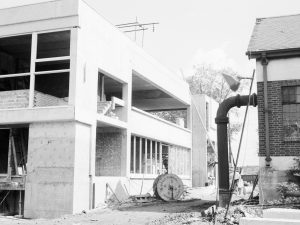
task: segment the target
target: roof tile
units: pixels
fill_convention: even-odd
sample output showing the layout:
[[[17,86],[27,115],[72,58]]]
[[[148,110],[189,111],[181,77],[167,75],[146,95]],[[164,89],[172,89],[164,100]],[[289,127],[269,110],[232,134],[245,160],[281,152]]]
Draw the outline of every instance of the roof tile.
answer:
[[[252,52],[265,51],[276,50],[289,49],[300,48],[300,14],[296,15],[293,15],[277,17],[263,18],[258,18],[251,37],[247,52],[250,54]]]

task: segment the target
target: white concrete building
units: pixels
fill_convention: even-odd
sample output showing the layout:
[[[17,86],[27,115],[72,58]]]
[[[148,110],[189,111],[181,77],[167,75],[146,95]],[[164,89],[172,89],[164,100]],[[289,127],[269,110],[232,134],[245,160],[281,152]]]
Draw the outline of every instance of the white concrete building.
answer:
[[[118,29],[105,20],[82,0],[60,0],[5,9],[0,10],[0,184],[0,197],[5,197],[7,190],[11,192],[6,200],[8,204],[0,208],[2,212],[14,213],[18,211],[28,218],[47,217],[55,217],[93,208],[112,197],[111,189],[121,200],[129,195],[151,192],[153,180],[160,174],[166,172],[178,174],[186,185],[192,185],[192,151],[191,98],[187,84],[148,55]],[[178,125],[152,115],[152,111],[179,110],[185,115],[184,124]],[[207,158],[199,155],[197,163],[207,166]],[[196,129],[202,124],[195,124],[192,129]],[[197,138],[197,130],[193,134]]]
[[[53,217],[68,213],[74,213],[97,206],[97,204],[105,201],[107,183],[121,199],[126,187],[130,194],[146,193],[152,185],[153,179],[170,165],[169,171],[179,174],[187,184],[191,182],[191,147],[192,143],[189,117],[190,99],[187,85],[149,56],[113,26],[106,21],[83,1],[63,0],[0,10],[0,72],[0,88],[1,104],[0,109],[1,139],[4,144],[1,150],[2,176],[3,190],[25,190],[24,209],[24,217]],[[177,125],[155,117],[145,111],[162,110],[166,109],[182,109],[187,111],[186,128]],[[139,190],[144,179],[143,190]],[[11,199],[17,198],[18,192]],[[167,164],[163,164],[167,160],[171,161]]]

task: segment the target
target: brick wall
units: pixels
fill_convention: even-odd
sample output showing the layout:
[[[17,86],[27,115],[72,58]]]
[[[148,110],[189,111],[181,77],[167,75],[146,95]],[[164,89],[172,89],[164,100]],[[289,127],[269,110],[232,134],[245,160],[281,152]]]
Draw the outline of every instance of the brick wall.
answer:
[[[120,176],[121,174],[121,153],[122,133],[119,131],[120,132],[116,131],[112,132],[97,132],[96,145],[96,164],[95,168],[96,172],[96,176]]]
[[[4,91],[0,92],[0,109],[22,108],[27,108],[29,103],[29,91],[30,90],[26,89],[24,90],[20,90]],[[68,99],[58,98],[57,97],[46,94],[36,91],[35,90],[34,101],[34,106],[38,107],[49,106],[54,106],[67,105],[68,103]]]
[[[34,106],[38,107],[53,106],[57,106],[66,105],[68,104],[68,100],[63,98],[59,98],[51,95],[46,94],[36,91],[35,90],[34,99]]]
[[[268,101],[270,113],[269,114],[269,122],[270,126],[269,130],[270,136],[270,152],[271,156],[300,156],[300,141],[284,141],[283,121],[282,112],[282,107],[281,86],[293,86],[300,85],[300,80],[285,80],[283,81],[272,81],[268,82]],[[259,156],[265,156],[265,122],[264,107],[263,82],[258,82],[257,85],[258,110],[259,128]]]
[[[24,108],[28,107],[29,97],[29,90],[25,90],[27,89],[23,90],[5,91],[0,92],[0,109],[23,108]]]

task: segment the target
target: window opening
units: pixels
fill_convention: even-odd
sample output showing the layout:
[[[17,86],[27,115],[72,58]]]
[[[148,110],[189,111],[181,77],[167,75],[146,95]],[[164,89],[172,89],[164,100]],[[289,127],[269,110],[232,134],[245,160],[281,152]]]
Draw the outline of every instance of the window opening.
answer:
[[[69,86],[70,64],[70,30],[62,31],[38,34],[37,49],[37,58],[35,66],[35,70],[34,99],[33,105],[36,107],[57,106],[67,105],[69,98]]]
[[[287,141],[296,141],[300,140],[300,86],[290,86],[286,87],[282,87],[282,99],[283,121],[283,125],[284,139]]]

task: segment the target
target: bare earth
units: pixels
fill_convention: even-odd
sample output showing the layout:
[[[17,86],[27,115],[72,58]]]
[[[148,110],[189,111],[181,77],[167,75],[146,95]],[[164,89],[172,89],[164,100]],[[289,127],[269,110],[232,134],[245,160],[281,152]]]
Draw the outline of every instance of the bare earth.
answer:
[[[212,186],[207,188],[200,188],[188,190],[188,194],[183,201],[173,202],[169,203],[157,200],[152,202],[144,203],[124,203],[124,204],[112,207],[103,207],[83,213],[75,215],[67,215],[57,219],[52,220],[40,219],[35,220],[17,219],[13,217],[0,217],[0,225],[32,225],[36,224],[47,225],[63,224],[70,225],[81,225],[94,224],[117,225],[126,224],[133,225],[150,224],[148,225],[165,224],[210,224],[205,222],[201,222],[201,212],[214,204],[215,198],[215,190]]]

